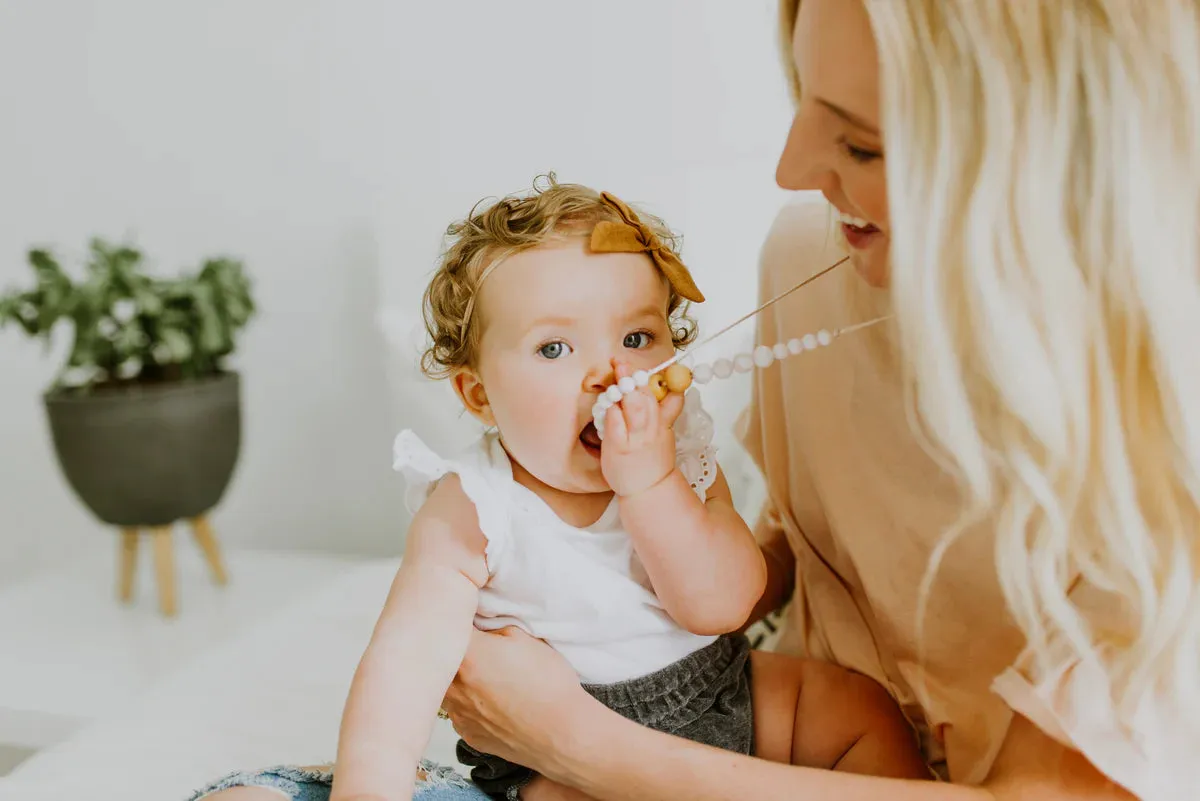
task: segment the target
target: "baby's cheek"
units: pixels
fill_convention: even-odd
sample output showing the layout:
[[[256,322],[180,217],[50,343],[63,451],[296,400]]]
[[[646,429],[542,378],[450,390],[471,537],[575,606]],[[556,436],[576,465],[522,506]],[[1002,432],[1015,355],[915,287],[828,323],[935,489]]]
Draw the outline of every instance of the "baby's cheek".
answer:
[[[520,430],[524,437],[554,436],[560,433],[559,428],[575,428],[577,415],[577,398],[565,400],[548,388],[531,385],[510,397],[506,416],[513,427]]]

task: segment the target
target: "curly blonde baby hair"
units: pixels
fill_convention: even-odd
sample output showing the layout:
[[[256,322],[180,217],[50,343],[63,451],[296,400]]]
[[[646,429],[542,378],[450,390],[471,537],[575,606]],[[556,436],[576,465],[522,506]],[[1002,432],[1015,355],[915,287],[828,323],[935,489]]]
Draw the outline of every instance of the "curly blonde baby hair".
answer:
[[[558,182],[553,172],[535,178],[532,194],[511,195],[489,204],[481,200],[464,219],[452,223],[446,231],[446,246],[423,298],[423,313],[429,344],[421,358],[421,369],[429,378],[445,378],[462,369],[475,368],[482,329],[478,312],[471,311],[487,267],[494,262],[570,235],[588,233],[599,221],[621,221],[617,211],[601,201],[600,193],[586,186]],[[696,323],[688,314],[689,302],[671,287],[667,311],[675,347],[683,347],[695,338]],[[667,248],[678,254],[681,239],[661,219],[638,209],[638,215]]]

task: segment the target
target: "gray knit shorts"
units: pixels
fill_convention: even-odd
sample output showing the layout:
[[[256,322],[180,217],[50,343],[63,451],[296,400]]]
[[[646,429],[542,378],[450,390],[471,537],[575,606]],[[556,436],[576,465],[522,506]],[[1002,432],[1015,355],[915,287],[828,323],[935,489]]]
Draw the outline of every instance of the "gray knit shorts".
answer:
[[[744,635],[724,635],[704,648],[661,670],[643,677],[608,685],[583,685],[584,689],[606,706],[634,722],[690,740],[744,754],[753,754],[753,721],[750,684],[750,643]],[[481,753],[460,740],[457,746],[457,759],[471,770],[471,781],[493,799],[517,799],[521,788],[535,777],[533,771],[495,756]]]

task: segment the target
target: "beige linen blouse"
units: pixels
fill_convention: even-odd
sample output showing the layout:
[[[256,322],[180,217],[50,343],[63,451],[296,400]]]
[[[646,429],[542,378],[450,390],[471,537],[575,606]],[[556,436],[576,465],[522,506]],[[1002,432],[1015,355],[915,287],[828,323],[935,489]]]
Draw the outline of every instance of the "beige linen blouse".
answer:
[[[752,402],[740,421],[741,439],[767,479],[768,509],[796,555],[796,591],[777,650],[834,662],[867,674],[888,688],[915,724],[934,769],[957,782],[975,784],[985,779],[1017,709],[1054,738],[1083,752],[1104,773],[1146,799],[1200,798],[1200,743],[1195,729],[1164,718],[1165,704],[1152,705],[1144,732],[1122,735],[1103,710],[1112,706],[1102,677],[1066,666],[1057,675],[1037,679],[1021,668],[1023,638],[1008,615],[995,573],[991,539],[984,531],[970,531],[947,551],[928,600],[923,633],[918,626],[918,598],[931,555],[957,513],[959,497],[953,482],[920,446],[906,417],[897,371],[888,367],[887,328],[879,326],[842,337],[828,347],[793,357],[755,374]],[[847,264],[763,312],[758,318],[758,343],[771,344],[823,328],[834,329],[869,319],[884,311],[885,292],[867,287]],[[760,293],[764,301],[843,256],[832,232],[827,205],[805,201],[786,206],[774,224],[763,251]]]

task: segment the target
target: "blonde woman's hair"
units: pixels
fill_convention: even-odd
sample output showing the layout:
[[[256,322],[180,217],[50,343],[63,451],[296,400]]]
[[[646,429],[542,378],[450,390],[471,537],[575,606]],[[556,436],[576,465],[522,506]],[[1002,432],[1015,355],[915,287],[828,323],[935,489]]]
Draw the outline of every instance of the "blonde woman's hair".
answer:
[[[622,221],[615,209],[600,200],[600,193],[586,186],[558,182],[553,172],[536,178],[531,194],[511,195],[495,201],[481,200],[464,219],[452,223],[447,230],[444,251],[423,297],[424,320],[429,343],[421,358],[421,369],[428,377],[443,378],[465,368],[475,368],[484,319],[474,301],[487,267],[496,260],[573,235],[588,234],[598,221]],[[675,347],[683,347],[695,338],[696,323],[688,314],[689,303],[670,288],[667,311]],[[661,219],[637,207],[637,215],[667,247],[678,254],[682,240]]]
[[[968,520],[995,532],[997,574],[1014,618],[1027,637],[1035,677],[1076,662],[1100,668],[1108,678],[1118,719],[1130,727],[1139,701],[1153,693],[1170,700],[1190,721],[1200,720],[1200,332],[1200,21],[1195,0],[1053,0],[866,0],[879,51],[891,236],[891,285],[911,406],[923,432],[963,483]],[[780,19],[794,24],[797,0],[783,0]],[[1104,599],[1109,612],[1081,600],[1080,589]]]
[[[790,99],[794,105],[798,105],[801,99],[802,94],[799,76],[795,65],[792,44],[794,30],[799,11],[800,0],[781,0],[778,7],[778,52],[783,64]]]

